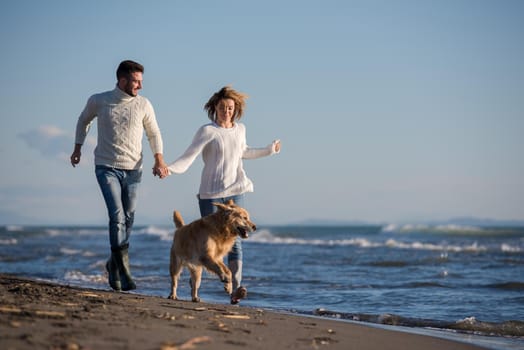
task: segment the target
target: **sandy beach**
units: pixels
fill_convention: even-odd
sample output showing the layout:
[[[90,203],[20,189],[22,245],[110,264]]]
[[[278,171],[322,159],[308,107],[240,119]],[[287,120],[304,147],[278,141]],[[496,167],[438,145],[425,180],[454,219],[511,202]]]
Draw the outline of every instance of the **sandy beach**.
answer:
[[[381,329],[369,326],[327,319],[287,314],[240,306],[174,301],[158,297],[60,285],[7,275],[0,274],[0,349],[159,349],[164,350],[187,349],[357,349],[417,349],[432,350],[450,349],[465,350],[482,348],[472,345],[433,337]]]

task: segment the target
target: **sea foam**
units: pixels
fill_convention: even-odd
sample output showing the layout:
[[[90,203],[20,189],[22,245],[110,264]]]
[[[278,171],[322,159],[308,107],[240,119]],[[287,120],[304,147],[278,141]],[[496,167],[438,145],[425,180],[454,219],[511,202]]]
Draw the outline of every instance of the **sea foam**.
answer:
[[[454,244],[439,244],[416,241],[410,242],[404,242],[391,238],[381,241],[375,241],[364,238],[355,238],[334,240],[332,239],[309,239],[290,237],[282,237],[274,235],[268,230],[262,230],[254,234],[249,239],[250,243],[282,244],[293,245],[340,246],[355,246],[363,248],[379,248],[384,247],[396,249],[405,249],[433,251],[452,252],[483,252],[488,250],[488,246],[480,245],[476,242],[462,245]],[[506,245],[504,248],[507,251],[520,248]]]
[[[0,245],[14,245],[18,244],[18,240],[14,238],[10,239],[1,239],[0,241]]]

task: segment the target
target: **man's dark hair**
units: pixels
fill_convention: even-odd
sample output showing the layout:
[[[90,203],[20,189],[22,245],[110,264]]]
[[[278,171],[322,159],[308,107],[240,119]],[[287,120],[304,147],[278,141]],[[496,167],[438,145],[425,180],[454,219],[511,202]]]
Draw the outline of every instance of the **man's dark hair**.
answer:
[[[128,78],[132,73],[139,72],[143,73],[144,71],[144,67],[140,64],[136,62],[129,60],[125,60],[120,63],[118,67],[116,75],[117,75],[117,81],[121,78]]]

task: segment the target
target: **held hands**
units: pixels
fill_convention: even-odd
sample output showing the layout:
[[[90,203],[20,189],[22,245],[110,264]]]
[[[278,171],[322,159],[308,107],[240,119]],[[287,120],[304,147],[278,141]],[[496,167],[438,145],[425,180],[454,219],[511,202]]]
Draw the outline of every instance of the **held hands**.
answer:
[[[166,164],[163,159],[163,155],[159,153],[158,153],[154,155],[155,159],[155,163],[153,169],[152,168],[154,177],[155,176],[159,176],[160,179],[163,179],[169,175],[169,171]]]
[[[164,166],[158,166],[153,167],[153,174],[154,176],[158,176],[161,179],[163,179],[169,175],[169,171],[168,170],[164,163]]]

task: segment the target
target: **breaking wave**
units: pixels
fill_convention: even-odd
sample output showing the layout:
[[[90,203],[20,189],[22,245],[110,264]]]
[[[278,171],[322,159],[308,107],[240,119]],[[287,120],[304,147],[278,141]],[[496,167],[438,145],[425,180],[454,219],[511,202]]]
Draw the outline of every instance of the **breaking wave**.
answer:
[[[18,240],[14,238],[10,238],[12,239],[0,239],[0,245],[14,245],[18,244]]]
[[[64,276],[64,280],[67,282],[76,284],[86,282],[94,283],[99,284],[107,284],[107,277],[102,274],[86,274],[78,270],[73,270],[71,271],[67,271]]]
[[[379,241],[366,238],[332,239],[311,239],[292,237],[283,237],[275,235],[269,230],[262,230],[254,234],[249,239],[250,243],[280,244],[285,245],[306,245],[329,246],[354,246],[362,248],[379,248],[406,249],[432,251],[453,252],[469,252],[473,253],[480,252],[485,252],[489,250],[494,250],[509,253],[518,253],[522,252],[522,247],[518,246],[514,246],[506,243],[496,246],[487,246],[476,242],[464,244],[429,243],[420,241],[404,242],[393,238],[389,238]]]
[[[169,228],[169,229],[156,226],[148,226],[146,227],[134,230],[135,233],[138,234],[150,235],[158,237],[160,240],[165,241],[172,241],[173,239],[174,230],[173,228]]]
[[[480,236],[499,235],[520,235],[524,232],[522,227],[489,227],[453,224],[390,224],[382,226],[381,231],[383,233],[402,233],[406,234],[413,233],[440,234],[447,235],[445,234],[456,235],[476,235]]]

